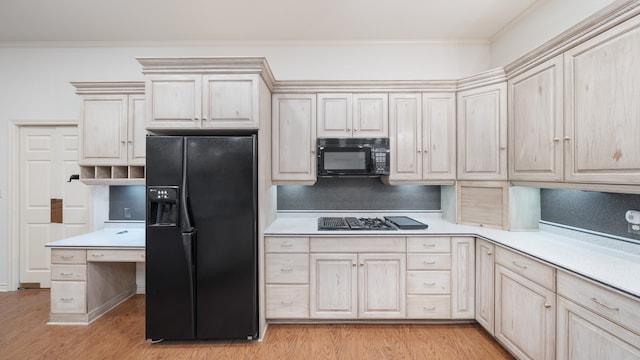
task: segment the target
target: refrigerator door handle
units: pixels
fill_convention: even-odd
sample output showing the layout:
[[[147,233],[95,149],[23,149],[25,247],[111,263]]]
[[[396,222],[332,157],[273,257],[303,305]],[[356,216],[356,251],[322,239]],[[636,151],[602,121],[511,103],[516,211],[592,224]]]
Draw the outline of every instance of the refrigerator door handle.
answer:
[[[195,251],[195,241],[197,237],[197,233],[195,229],[191,231],[181,233],[182,237],[182,243],[187,263],[188,269],[190,296],[190,301],[192,310],[191,313],[191,327],[192,337],[195,337],[196,333],[196,324],[195,311],[196,307],[195,286],[195,263],[194,259]]]
[[[192,224],[191,214],[189,210],[189,202],[188,175],[188,145],[187,140],[185,137],[183,141],[182,184],[181,183],[182,190],[180,195],[181,197],[180,211],[181,213],[181,229],[183,233],[195,231],[195,230]]]

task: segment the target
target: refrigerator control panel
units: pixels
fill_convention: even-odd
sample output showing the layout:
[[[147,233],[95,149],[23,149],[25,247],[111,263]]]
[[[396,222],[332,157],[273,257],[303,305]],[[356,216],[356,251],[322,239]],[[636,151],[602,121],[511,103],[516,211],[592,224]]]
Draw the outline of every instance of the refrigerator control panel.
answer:
[[[149,201],[158,201],[175,202],[178,198],[178,187],[150,187],[148,191]]]

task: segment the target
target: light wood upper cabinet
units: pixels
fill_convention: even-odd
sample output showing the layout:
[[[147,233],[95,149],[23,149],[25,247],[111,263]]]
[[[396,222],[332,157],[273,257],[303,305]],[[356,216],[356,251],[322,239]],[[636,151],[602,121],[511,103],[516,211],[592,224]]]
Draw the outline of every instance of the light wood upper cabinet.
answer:
[[[565,180],[575,182],[589,182],[635,184],[640,184],[640,100],[640,31],[640,17],[635,17],[567,51],[564,55],[566,84],[566,108],[565,143],[568,148]]]
[[[144,169],[146,153],[145,137],[147,133],[145,126],[145,99],[143,82],[75,82],[71,84],[76,88],[76,93],[81,96],[81,107],[79,123],[80,141],[78,162],[81,167],[80,179],[86,183],[104,183],[114,184],[118,182],[125,184],[144,181]]]
[[[367,137],[371,138],[380,137],[388,137],[388,97],[386,93],[365,93],[361,94],[341,93],[320,93],[317,95],[318,105],[318,126],[317,133],[318,137]]]
[[[507,180],[507,104],[506,83],[498,83],[458,92],[457,96],[458,116],[457,128],[458,144],[458,179],[465,180]]]
[[[455,95],[451,93],[397,93],[389,95],[390,103],[390,133],[391,159],[391,170],[389,181],[408,182],[440,181],[455,180]]]
[[[277,94],[272,96],[272,181],[281,183],[292,182],[303,184],[313,184],[316,180],[316,98],[315,94]]]
[[[560,55],[508,80],[509,128],[509,179],[527,181],[563,181],[563,123],[563,56]]]
[[[222,74],[218,75],[178,74],[148,76],[147,80],[146,89],[149,100],[147,108],[148,115],[147,128],[152,129],[169,129],[173,128],[182,129],[246,129],[257,129],[259,125],[259,101],[259,74]]]

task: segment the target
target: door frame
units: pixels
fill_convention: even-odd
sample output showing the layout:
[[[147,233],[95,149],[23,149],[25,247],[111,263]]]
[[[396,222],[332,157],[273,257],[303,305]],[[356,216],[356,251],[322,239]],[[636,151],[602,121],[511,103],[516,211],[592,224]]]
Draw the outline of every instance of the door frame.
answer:
[[[9,177],[9,185],[7,190],[9,209],[7,222],[8,226],[7,271],[7,284],[5,289],[0,283],[0,291],[13,291],[17,290],[19,286],[20,262],[20,214],[20,148],[21,144],[20,139],[20,132],[23,127],[34,126],[78,126],[78,122],[73,120],[53,120],[49,121],[39,120],[9,120],[8,142],[9,164],[9,169],[12,173]]]

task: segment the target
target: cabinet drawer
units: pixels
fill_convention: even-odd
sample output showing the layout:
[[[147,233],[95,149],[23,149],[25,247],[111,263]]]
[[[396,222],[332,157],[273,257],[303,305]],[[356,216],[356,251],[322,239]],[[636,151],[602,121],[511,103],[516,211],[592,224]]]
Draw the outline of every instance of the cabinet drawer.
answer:
[[[450,239],[449,237],[407,237],[407,248],[408,252],[415,252],[438,253],[450,253],[451,250]]]
[[[266,283],[292,283],[307,284],[309,281],[309,255],[305,254],[266,254]]]
[[[555,272],[554,268],[535,260],[497,246],[496,251],[496,262],[524,277],[550,290],[555,291]]]
[[[607,319],[631,330],[640,335],[640,301],[631,298],[578,277],[559,270],[558,275],[558,294],[586,308]]]
[[[291,253],[289,252],[298,253],[305,253],[309,251],[309,239],[305,237],[265,237],[265,251],[268,253]]]
[[[101,262],[145,262],[145,249],[138,249],[132,250],[127,249],[125,250],[87,250],[87,261]]]
[[[51,264],[51,281],[86,281],[86,265],[61,265]]]
[[[451,270],[451,255],[447,254],[408,254],[407,257],[407,270]]]
[[[450,287],[451,277],[449,271],[409,271],[407,274],[407,290],[408,294],[450,294]]]
[[[408,295],[407,300],[407,317],[414,319],[447,319],[451,318],[451,297],[448,295]]]
[[[78,250],[56,249],[51,249],[51,264],[86,264],[86,250]]]
[[[86,313],[86,283],[79,281],[52,281],[50,290],[51,302],[51,313]]]
[[[387,253],[400,252],[406,252],[406,241],[404,237],[381,236],[382,237],[359,237],[348,236],[344,237],[337,237],[315,238],[310,238],[310,252],[335,253],[350,253],[367,252],[372,253],[383,252]]]
[[[303,318],[309,318],[309,289],[308,285],[266,285],[266,316],[268,319]]]

